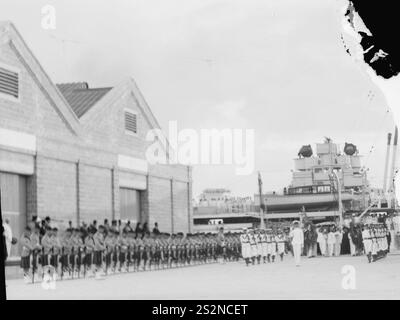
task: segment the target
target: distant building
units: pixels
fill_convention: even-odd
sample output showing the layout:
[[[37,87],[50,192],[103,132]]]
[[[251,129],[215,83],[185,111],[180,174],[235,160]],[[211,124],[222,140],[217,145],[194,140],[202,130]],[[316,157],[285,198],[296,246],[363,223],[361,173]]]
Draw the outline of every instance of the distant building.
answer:
[[[197,205],[194,206],[193,211],[193,215],[194,231],[217,231],[219,227],[224,227],[225,230],[237,230],[243,227],[251,227],[256,220],[252,212],[254,207],[252,196],[244,197],[232,196],[230,190],[222,188],[209,188],[204,190],[200,196]]]
[[[231,191],[227,189],[221,188],[208,188],[203,191],[199,198],[199,206],[215,206],[220,207],[224,206],[226,202],[230,197]]]

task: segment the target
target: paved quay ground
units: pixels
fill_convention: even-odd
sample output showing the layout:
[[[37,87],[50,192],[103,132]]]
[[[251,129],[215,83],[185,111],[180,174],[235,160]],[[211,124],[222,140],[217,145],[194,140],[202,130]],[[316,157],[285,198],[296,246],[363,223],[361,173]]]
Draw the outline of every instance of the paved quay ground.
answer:
[[[224,264],[212,264],[156,271],[113,275],[108,277],[104,280],[86,279],[57,281],[55,289],[45,290],[40,283],[25,285],[22,280],[7,280],[7,299],[14,299],[195,299],[232,299],[236,300],[257,299],[400,299],[400,255],[391,255],[374,263],[368,264],[365,257],[353,257],[347,256],[326,258],[322,257],[309,259],[303,258],[301,267],[295,267],[293,257],[287,256],[284,261],[246,267],[243,261]],[[348,284],[355,283],[355,289],[344,289],[342,284]],[[344,277],[352,275],[354,270],[355,282],[348,282]]]

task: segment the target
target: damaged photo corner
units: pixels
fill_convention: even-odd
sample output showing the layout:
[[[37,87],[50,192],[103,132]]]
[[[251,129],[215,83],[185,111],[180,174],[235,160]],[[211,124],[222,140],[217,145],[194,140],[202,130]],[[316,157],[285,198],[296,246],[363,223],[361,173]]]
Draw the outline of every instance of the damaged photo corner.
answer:
[[[251,317],[259,307],[253,300],[399,300],[400,232],[398,134],[400,115],[400,54],[396,39],[397,9],[390,1],[308,0],[236,0],[60,1],[0,1],[0,187],[2,271],[1,283],[3,300],[141,300],[139,307],[152,316],[192,317],[213,315]]]

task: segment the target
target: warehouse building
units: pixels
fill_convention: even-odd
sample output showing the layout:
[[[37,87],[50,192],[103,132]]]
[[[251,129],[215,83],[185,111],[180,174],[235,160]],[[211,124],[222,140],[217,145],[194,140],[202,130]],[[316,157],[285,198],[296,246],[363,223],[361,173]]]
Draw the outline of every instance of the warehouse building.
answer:
[[[100,222],[105,218],[127,220],[134,222],[148,222],[150,227],[157,221],[162,232],[190,232],[192,228],[192,210],[191,206],[192,192],[191,167],[180,165],[154,165],[146,162],[145,151],[151,142],[145,140],[148,130],[159,127],[158,123],[133,80],[129,79],[112,88],[91,88],[87,83],[53,84],[12,23],[0,21],[0,181],[3,218],[9,217],[14,234],[18,237],[22,229],[33,216],[44,217],[49,216],[60,223],[72,221],[74,225],[83,222],[89,223],[95,219]]]

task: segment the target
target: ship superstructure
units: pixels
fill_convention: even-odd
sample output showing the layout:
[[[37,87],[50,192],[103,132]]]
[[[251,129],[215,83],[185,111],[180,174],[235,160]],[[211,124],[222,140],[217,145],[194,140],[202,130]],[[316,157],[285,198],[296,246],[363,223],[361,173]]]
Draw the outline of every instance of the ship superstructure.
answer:
[[[298,153],[298,157],[294,159],[294,167],[291,184],[280,192],[270,192],[263,195],[263,202],[266,207],[267,213],[279,214],[283,217],[290,217],[296,212],[305,211],[309,215],[322,219],[329,217],[339,217],[344,213],[353,213],[357,215],[368,209],[386,209],[394,207],[394,201],[388,201],[388,193],[382,188],[372,188],[369,183],[366,169],[362,165],[362,157],[359,153],[357,146],[351,143],[345,143],[343,149],[329,138],[325,138],[324,143],[317,143],[315,155],[311,145],[303,145]],[[260,204],[260,197],[255,194],[255,203]],[[389,178],[385,177],[385,182]]]

